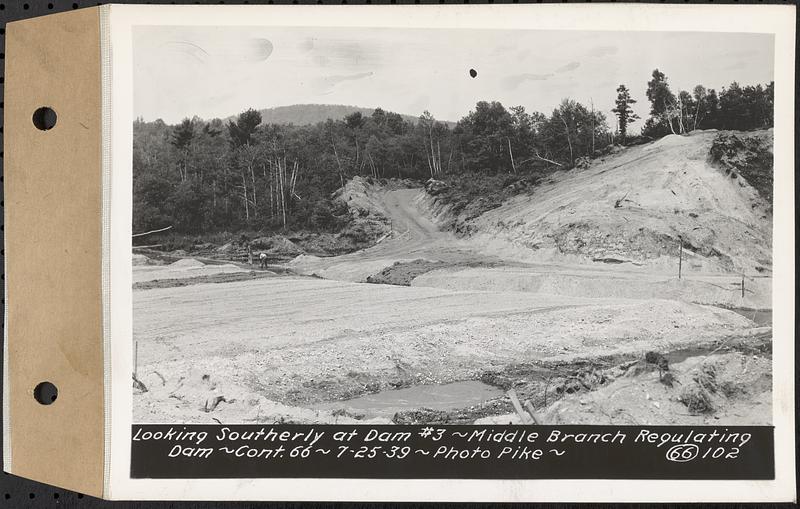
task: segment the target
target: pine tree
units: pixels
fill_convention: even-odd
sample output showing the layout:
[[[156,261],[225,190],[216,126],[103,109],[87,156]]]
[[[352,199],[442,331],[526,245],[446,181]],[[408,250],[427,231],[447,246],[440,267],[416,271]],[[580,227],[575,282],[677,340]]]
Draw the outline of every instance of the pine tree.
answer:
[[[625,141],[627,129],[627,125],[640,118],[639,116],[634,113],[630,105],[638,102],[630,97],[630,91],[629,91],[623,83],[617,89],[618,95],[616,101],[616,107],[612,110],[616,115],[618,119],[619,131],[622,141]]]
[[[236,122],[229,121],[227,127],[232,146],[237,147],[250,145],[255,141],[253,137],[262,121],[262,117],[259,112],[251,108],[241,113],[237,118]]]

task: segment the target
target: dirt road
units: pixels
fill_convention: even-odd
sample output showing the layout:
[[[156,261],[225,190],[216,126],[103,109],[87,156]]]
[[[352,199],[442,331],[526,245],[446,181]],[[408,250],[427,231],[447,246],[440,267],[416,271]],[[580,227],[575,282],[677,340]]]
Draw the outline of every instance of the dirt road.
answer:
[[[431,261],[440,261],[454,264],[471,263],[497,263],[500,259],[496,256],[486,254],[479,251],[469,242],[458,238],[450,232],[440,230],[424,204],[424,189],[401,189],[383,192],[376,204],[377,211],[389,220],[392,228],[392,233],[376,245],[370,248],[346,255],[326,258],[311,256],[300,256],[286,266],[297,274],[314,275],[328,279],[356,282],[363,282],[370,276],[397,262],[409,262],[420,259]]]
[[[395,228],[400,231],[403,238],[409,241],[425,241],[429,242],[445,238],[449,239],[452,236],[439,230],[438,226],[429,218],[424,215],[414,204],[421,194],[422,189],[402,189],[385,193],[385,209]]]

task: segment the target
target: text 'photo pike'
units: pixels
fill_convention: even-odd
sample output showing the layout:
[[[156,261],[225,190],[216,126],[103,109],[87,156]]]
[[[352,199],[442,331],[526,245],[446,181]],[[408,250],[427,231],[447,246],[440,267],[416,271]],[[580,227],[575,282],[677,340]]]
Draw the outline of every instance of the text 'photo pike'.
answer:
[[[151,424],[258,424],[715,425],[725,437],[727,425],[772,425],[772,345],[774,36],[759,33],[310,27],[141,25],[132,27],[133,83],[133,423]]]

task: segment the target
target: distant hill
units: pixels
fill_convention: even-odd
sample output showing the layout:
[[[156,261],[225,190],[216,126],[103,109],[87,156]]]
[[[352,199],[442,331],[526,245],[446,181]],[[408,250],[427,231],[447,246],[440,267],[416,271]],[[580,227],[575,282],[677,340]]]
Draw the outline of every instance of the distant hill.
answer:
[[[371,116],[375,109],[346,105],[312,104],[296,104],[298,105],[283,106],[263,109],[259,110],[262,116],[262,123],[271,124],[312,125],[329,119],[336,120],[341,120],[348,115],[358,112],[365,116]],[[404,120],[414,123],[418,121],[419,116],[401,114]],[[451,128],[455,126],[454,122],[439,120],[442,122],[448,124]],[[236,115],[224,120],[236,119]]]
[[[299,105],[283,106],[258,110],[262,116],[262,122],[266,124],[281,124],[310,125],[326,121],[327,119],[340,120],[353,113],[358,112],[365,116],[371,116],[375,108],[368,108],[345,105],[311,104],[297,104]],[[409,115],[401,115],[405,120],[416,123],[419,118]]]

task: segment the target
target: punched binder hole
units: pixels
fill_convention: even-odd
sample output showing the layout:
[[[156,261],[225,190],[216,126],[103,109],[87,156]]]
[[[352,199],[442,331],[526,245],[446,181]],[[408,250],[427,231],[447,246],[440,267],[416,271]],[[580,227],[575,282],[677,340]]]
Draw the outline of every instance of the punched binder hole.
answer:
[[[477,77],[477,71],[474,69],[470,69],[469,71],[469,75],[473,78]]]
[[[58,390],[56,386],[49,382],[45,381],[38,384],[34,390],[34,397],[36,401],[43,405],[49,405],[56,401],[58,394]]]
[[[32,119],[33,123],[37,129],[45,131],[53,128],[57,121],[57,114],[51,107],[40,107],[34,113]]]

